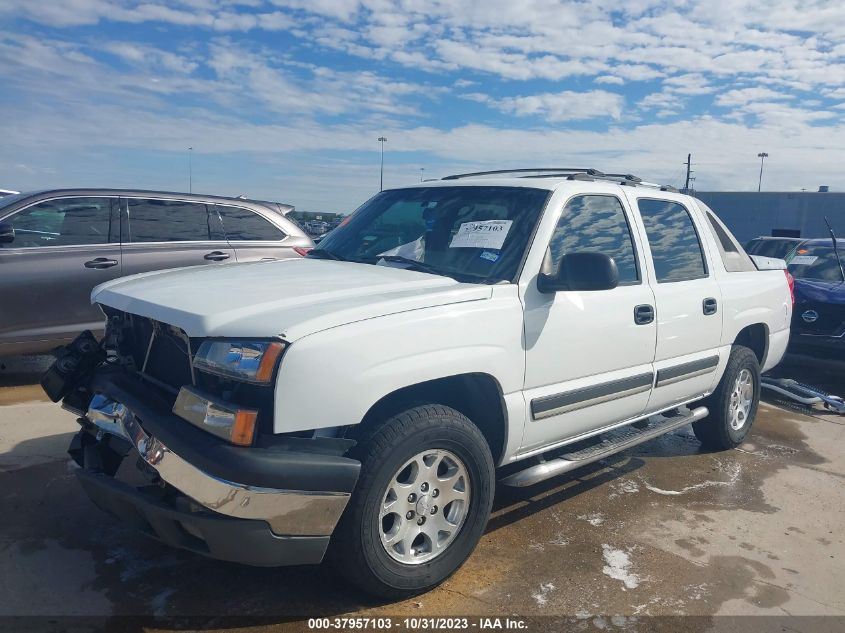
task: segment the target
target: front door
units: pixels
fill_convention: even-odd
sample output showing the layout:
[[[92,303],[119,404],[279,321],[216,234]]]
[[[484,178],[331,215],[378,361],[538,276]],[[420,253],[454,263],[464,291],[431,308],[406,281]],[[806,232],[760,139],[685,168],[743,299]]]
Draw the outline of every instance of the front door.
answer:
[[[122,246],[124,274],[128,275],[155,270],[221,263],[236,262],[234,251],[226,240],[217,214],[212,205],[207,205],[201,202],[146,198],[122,198],[121,202],[122,208]]]
[[[625,202],[614,195],[576,195],[567,202],[551,239],[544,264],[547,272],[554,272],[563,254],[574,252],[600,252],[614,258],[619,272],[619,286],[612,290],[594,291],[562,291],[544,294],[539,292],[535,282],[530,283],[524,296],[526,361],[525,394],[529,410],[523,439],[522,452],[576,437],[641,414],[647,405],[653,381],[653,361],[656,339],[656,326],[648,311],[654,308],[654,297],[640,265],[642,255]]]
[[[649,273],[655,298],[658,337],[655,356],[656,383],[648,408],[649,412],[656,411],[703,394],[711,388],[717,368],[722,329],[722,305],[720,288],[708,266],[695,221],[689,210],[676,201],[637,197],[629,193],[632,202],[638,206],[649,250]]]
[[[1,221],[14,227],[14,240],[0,245],[0,354],[5,346],[12,353],[17,351],[46,350],[70,340],[83,330],[102,331],[105,318],[100,309],[90,303],[91,290],[97,285],[121,275],[121,259],[115,199],[104,197],[64,197],[39,202],[18,211]]]

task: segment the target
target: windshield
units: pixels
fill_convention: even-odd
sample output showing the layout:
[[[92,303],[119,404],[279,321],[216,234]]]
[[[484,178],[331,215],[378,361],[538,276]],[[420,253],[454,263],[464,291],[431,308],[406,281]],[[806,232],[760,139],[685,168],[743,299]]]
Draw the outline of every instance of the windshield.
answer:
[[[828,281],[844,281],[832,244],[828,246],[818,245],[804,245],[795,252],[788,261],[788,270],[795,278]],[[845,250],[840,244],[839,249],[839,257],[845,257]]]
[[[375,196],[356,211],[347,222],[329,234],[307,257],[337,259],[366,263],[401,266],[456,278],[461,281],[480,283],[494,283],[500,281],[514,281],[537,222],[551,192],[544,189],[515,187],[473,186],[413,188],[385,191]]]
[[[783,259],[801,242],[797,240],[754,239],[747,244],[745,249],[748,254],[752,255]]]

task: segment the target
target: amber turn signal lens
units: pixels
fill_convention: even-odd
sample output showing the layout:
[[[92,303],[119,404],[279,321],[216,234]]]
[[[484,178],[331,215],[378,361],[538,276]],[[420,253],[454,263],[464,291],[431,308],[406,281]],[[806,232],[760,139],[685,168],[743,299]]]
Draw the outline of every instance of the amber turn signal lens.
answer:
[[[256,373],[255,378],[258,382],[267,383],[271,381],[274,369],[277,361],[284,348],[284,344],[277,342],[269,344],[263,355]]]
[[[254,437],[255,427],[258,412],[249,410],[237,410],[234,423],[231,429],[231,436],[230,441],[234,444],[241,446],[251,446]]]

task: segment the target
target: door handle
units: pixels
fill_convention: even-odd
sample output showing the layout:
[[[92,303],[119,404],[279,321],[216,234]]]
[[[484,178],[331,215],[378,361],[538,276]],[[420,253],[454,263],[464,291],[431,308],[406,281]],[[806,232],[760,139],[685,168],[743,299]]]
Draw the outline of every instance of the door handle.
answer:
[[[714,298],[705,298],[702,303],[704,315],[711,315],[716,313],[718,308],[717,305],[717,300]]]
[[[103,257],[99,257],[92,260],[85,262],[84,265],[86,268],[93,269],[104,269],[112,267],[118,264],[117,260],[110,259]]]
[[[654,322],[655,312],[653,306],[645,304],[635,306],[634,311],[634,318],[635,324],[640,325],[648,324]]]
[[[230,255],[224,252],[218,251],[212,251],[214,252],[207,253],[204,257],[205,260],[216,261],[220,261],[228,259]]]

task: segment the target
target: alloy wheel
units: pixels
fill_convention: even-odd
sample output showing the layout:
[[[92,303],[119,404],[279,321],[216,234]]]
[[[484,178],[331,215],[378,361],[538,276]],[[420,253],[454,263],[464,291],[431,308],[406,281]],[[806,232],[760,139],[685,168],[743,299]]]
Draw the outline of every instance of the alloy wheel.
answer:
[[[447,450],[431,449],[419,453],[407,461],[392,477],[382,498],[379,520],[379,530],[382,544],[389,555],[398,562],[415,565],[430,561],[444,552],[455,539],[464,523],[468,512],[471,492],[468,471],[459,457]]]

